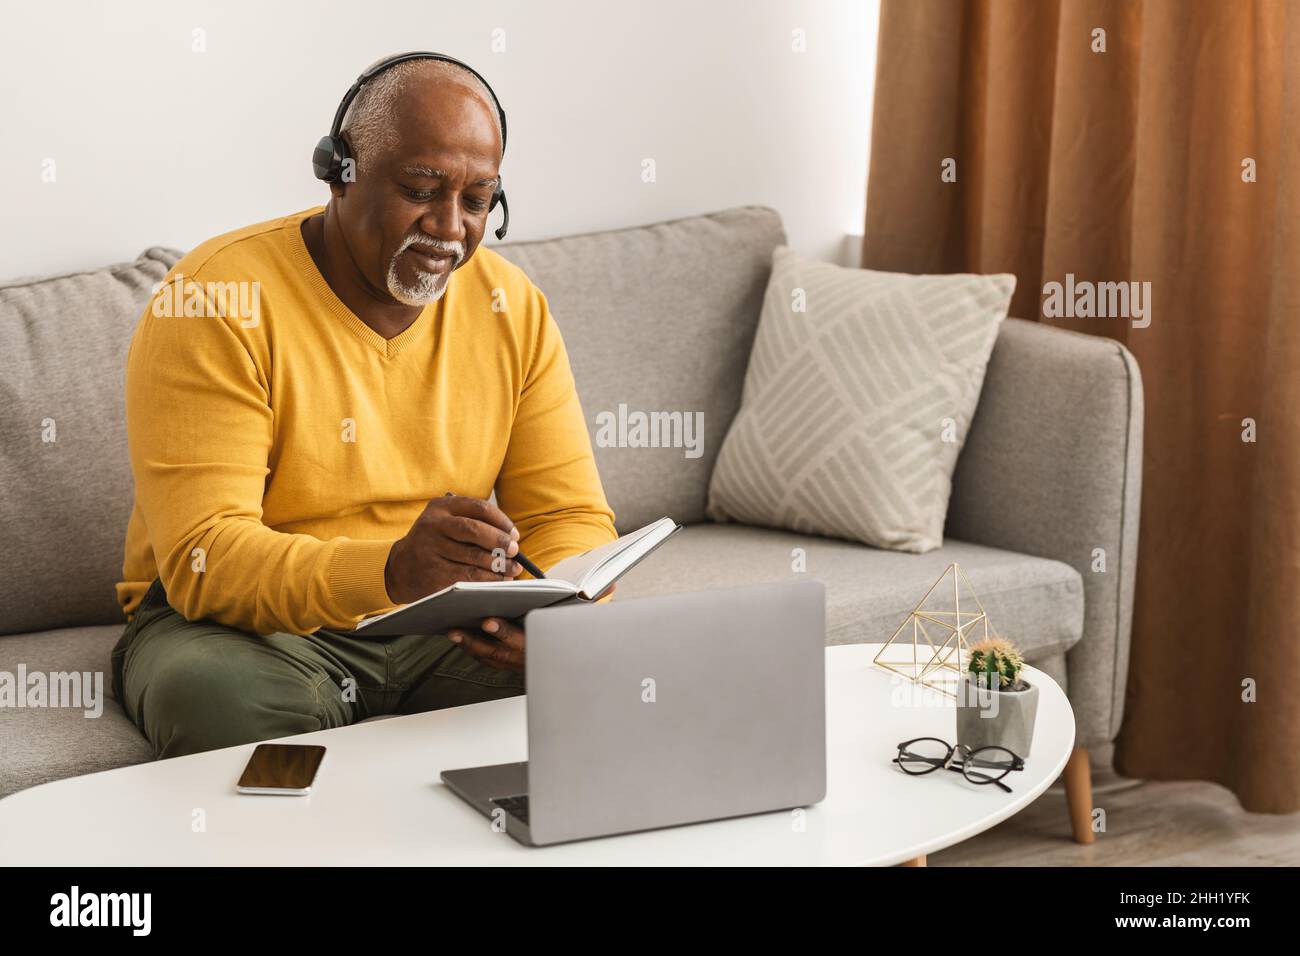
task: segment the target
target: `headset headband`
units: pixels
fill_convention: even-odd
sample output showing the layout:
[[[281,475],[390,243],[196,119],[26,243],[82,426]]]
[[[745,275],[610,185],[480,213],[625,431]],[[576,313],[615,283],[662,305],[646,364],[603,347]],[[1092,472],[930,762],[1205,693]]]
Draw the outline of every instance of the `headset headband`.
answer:
[[[391,57],[379,63],[359,76],[346,93],[336,112],[330,133],[331,137],[338,137],[341,132],[341,125],[346,115],[347,110],[364,85],[380,74],[400,63],[423,59],[434,60],[454,64],[468,71],[480,81],[492,97],[501,124],[502,140],[502,155],[504,155],[507,136],[506,115],[494,90],[485,78],[473,68],[462,61],[446,55],[430,52],[413,52]]]

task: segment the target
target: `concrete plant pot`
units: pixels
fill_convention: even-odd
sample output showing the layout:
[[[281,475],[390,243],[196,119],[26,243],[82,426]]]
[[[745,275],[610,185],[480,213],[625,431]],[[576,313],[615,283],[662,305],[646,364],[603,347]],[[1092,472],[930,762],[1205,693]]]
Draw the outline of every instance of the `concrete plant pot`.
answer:
[[[1001,746],[1022,758],[1028,758],[1032,740],[1038,701],[1038,687],[1021,680],[1024,689],[1016,691],[992,689],[966,675],[959,684],[956,713],[956,735],[958,744],[963,744],[973,750],[989,746]]]

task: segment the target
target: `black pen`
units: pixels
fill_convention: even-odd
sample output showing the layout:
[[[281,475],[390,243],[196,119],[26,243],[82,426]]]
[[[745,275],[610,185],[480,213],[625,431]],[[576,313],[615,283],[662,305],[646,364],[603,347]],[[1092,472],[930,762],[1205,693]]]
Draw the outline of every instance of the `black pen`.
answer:
[[[545,575],[535,564],[520,552],[515,555],[513,560],[517,562],[535,578],[540,579],[544,579]],[[448,491],[444,496],[453,496],[453,492]]]
[[[544,578],[544,575],[538,567],[520,552],[516,554],[514,560],[521,564],[533,577],[540,579]]]

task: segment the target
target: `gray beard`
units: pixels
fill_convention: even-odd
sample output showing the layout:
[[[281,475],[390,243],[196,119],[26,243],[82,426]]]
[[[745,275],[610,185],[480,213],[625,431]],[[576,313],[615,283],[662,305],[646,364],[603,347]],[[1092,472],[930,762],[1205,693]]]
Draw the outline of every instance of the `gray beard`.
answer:
[[[423,306],[436,301],[442,297],[446,290],[451,274],[450,270],[444,277],[431,272],[417,272],[413,284],[403,283],[398,274],[397,259],[393,258],[387,276],[387,288],[391,295],[398,301],[411,306]]]

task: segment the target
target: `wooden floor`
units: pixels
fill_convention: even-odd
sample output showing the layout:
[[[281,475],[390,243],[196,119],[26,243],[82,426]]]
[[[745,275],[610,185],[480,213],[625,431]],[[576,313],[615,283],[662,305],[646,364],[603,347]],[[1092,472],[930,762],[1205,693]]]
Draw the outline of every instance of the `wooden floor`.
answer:
[[[1284,816],[1246,813],[1228,789],[1206,782],[1138,782],[1094,771],[1094,805],[1106,810],[1106,829],[1091,846],[1081,846],[1071,841],[1064,792],[1059,783],[1010,820],[961,844],[929,856],[928,866],[1145,866],[1300,865],[1300,813]]]

